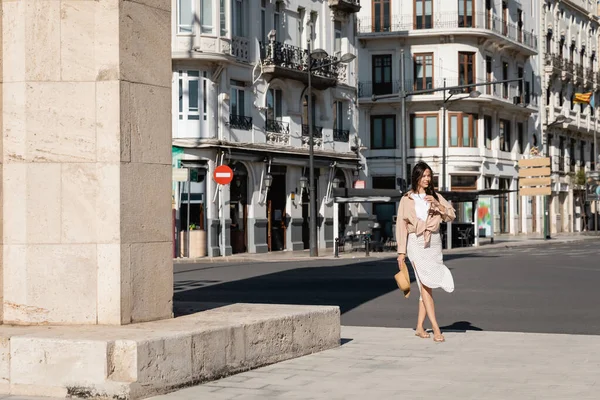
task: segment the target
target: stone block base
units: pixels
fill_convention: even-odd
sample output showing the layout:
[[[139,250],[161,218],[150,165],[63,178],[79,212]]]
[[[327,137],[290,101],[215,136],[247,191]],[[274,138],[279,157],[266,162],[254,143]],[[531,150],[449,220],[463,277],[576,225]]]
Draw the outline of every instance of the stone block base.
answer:
[[[178,318],[123,326],[14,326],[0,325],[0,393],[19,395],[30,395],[61,397],[102,398],[125,400],[142,398],[164,393],[250,369],[339,346],[340,342],[340,312],[339,307],[247,304],[235,304]]]

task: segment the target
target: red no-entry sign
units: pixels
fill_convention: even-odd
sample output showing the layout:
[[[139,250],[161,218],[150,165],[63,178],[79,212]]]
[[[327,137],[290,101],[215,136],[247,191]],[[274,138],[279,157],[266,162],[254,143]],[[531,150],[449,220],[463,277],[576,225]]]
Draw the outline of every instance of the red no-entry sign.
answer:
[[[232,181],[233,177],[233,172],[231,168],[229,166],[225,165],[221,165],[216,168],[213,174],[214,181],[219,184],[223,185],[227,185],[228,184]]]

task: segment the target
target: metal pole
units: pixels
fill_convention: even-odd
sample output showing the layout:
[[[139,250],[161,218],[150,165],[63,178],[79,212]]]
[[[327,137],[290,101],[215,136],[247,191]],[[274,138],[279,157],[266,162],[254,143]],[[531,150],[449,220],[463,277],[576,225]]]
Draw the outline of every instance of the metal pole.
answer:
[[[400,129],[400,138],[401,152],[402,162],[401,175],[407,182],[411,181],[407,174],[408,172],[407,163],[407,150],[405,129],[406,123],[405,124],[406,112],[406,101],[405,78],[405,62],[404,49],[401,50],[400,75],[401,104]]]
[[[310,256],[314,257],[318,256],[317,242],[316,215],[316,195],[314,169],[314,143],[312,117],[312,85],[311,78],[312,72],[311,41],[310,37],[307,42],[308,54],[308,86],[307,91],[308,97],[307,106],[307,114],[309,134],[309,199],[310,203],[309,208],[309,228]]]
[[[549,222],[549,196],[544,194],[544,235],[545,239],[551,239],[550,233]],[[545,149],[544,154],[551,160],[549,152],[549,148],[548,123],[548,117],[546,114],[546,130],[544,134],[545,140]],[[552,161],[551,164],[551,169],[552,167]]]
[[[187,202],[186,219],[187,219],[186,241],[186,257],[189,258],[190,256],[190,206],[191,202],[190,200],[191,186],[190,171],[188,171],[187,187],[188,191]]]
[[[443,80],[443,87],[444,89],[442,93],[443,95],[443,101],[442,105],[443,111],[442,144],[442,191],[446,191],[446,135],[446,89],[445,91],[446,85],[446,77]]]

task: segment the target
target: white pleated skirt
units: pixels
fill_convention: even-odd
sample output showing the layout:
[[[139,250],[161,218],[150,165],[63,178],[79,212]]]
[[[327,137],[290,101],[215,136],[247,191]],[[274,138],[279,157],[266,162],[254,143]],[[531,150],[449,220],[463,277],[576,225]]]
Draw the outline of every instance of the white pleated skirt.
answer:
[[[418,236],[414,233],[409,234],[407,244],[407,255],[414,269],[419,291],[421,291],[421,284],[431,288],[441,288],[447,292],[454,292],[454,283],[451,271],[447,268],[443,262],[442,245],[441,237],[439,233],[432,233],[430,239],[430,244],[426,249],[424,246],[424,235]]]

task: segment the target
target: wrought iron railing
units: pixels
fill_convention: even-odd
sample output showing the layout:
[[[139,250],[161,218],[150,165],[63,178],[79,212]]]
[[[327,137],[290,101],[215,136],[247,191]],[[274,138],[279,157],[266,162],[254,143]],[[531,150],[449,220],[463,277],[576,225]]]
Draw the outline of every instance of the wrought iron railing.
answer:
[[[308,51],[299,47],[275,41],[272,41],[266,44],[261,42],[260,47],[261,61],[264,66],[275,66],[297,71],[308,72],[309,60]],[[319,60],[312,60],[312,74],[326,78],[338,79],[340,71],[340,64],[330,64],[338,60],[336,56],[328,56]]]
[[[266,131],[276,133],[289,134],[289,123],[277,120],[270,119],[266,119]]]
[[[312,129],[313,131],[313,137],[318,138],[322,138],[322,133],[323,127],[319,126],[313,125]],[[302,136],[309,136],[309,125],[307,124],[302,124]]]
[[[399,93],[400,87],[400,80],[394,80],[394,81],[379,83],[374,83],[371,81],[362,81],[358,82],[358,97],[369,97],[373,95],[381,95],[388,94]],[[412,88],[412,81],[405,83],[406,88]]]
[[[349,143],[349,130],[337,129],[333,129],[333,137],[334,141],[343,142],[347,143],[348,141]]]
[[[238,129],[247,130],[251,130],[252,126],[252,117],[243,116],[230,114],[229,119],[229,124],[231,128]]]
[[[478,12],[471,16],[448,13],[435,13],[425,20],[426,23],[418,24],[417,20],[413,18],[413,15],[399,15],[391,16],[389,21],[383,21],[369,17],[363,17],[358,19],[358,30],[359,34],[377,32],[383,33],[390,32],[399,32],[420,29],[430,29],[475,28],[488,30],[522,44],[530,49],[537,50],[538,37],[535,33],[522,30],[518,25],[511,23],[496,16],[485,12]]]

